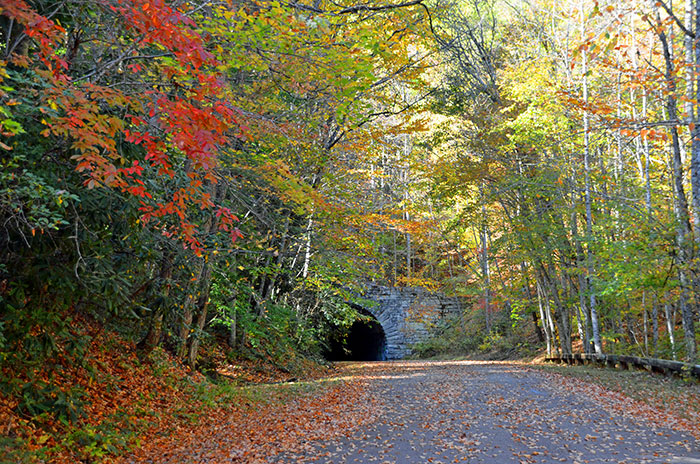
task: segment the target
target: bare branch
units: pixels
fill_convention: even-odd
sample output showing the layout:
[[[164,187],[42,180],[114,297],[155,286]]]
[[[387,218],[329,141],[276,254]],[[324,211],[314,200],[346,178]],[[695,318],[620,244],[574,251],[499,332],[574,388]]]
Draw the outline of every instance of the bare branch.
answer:
[[[401,8],[413,6],[417,5],[422,4],[423,0],[415,0],[403,3],[395,4],[391,4],[378,6],[362,5],[358,5],[350,7],[345,8],[337,12],[337,14],[344,14],[355,13],[363,11],[380,11]]]
[[[347,7],[337,11],[327,11],[314,6],[306,5],[296,2],[287,3],[287,6],[297,9],[321,14],[328,13],[340,15],[341,14],[349,14],[363,12],[375,12],[414,6],[419,5],[425,7],[422,2],[425,0],[413,0],[408,2],[395,4],[390,4],[377,6],[373,6],[366,4],[358,5]]]
[[[662,0],[654,0],[660,5],[673,20],[676,24],[681,30],[684,34],[692,38],[696,37],[695,33],[688,30],[680,20],[672,11],[670,7]]]

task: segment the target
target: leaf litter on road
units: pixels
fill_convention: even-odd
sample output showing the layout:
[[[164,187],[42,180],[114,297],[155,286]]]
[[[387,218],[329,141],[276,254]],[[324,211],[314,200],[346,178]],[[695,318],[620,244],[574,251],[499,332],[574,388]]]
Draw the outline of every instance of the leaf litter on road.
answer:
[[[700,451],[692,424],[597,385],[507,363],[453,361],[447,362],[403,361],[379,363],[342,363],[333,378],[319,381],[306,391],[283,394],[292,385],[277,385],[267,391],[267,401],[233,405],[173,435],[152,442],[121,462],[256,463],[379,463],[388,464],[461,463],[616,463],[631,464],[671,462],[678,457],[700,459]]]

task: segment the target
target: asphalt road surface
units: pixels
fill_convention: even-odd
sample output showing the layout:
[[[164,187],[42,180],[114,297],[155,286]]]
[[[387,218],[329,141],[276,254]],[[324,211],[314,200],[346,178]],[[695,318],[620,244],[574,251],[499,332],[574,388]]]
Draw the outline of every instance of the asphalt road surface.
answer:
[[[370,391],[377,404],[377,419],[351,436],[327,441],[309,441],[295,454],[278,455],[270,462],[281,463],[307,462],[326,463],[434,464],[443,463],[621,463],[630,464],[653,463],[700,464],[700,443],[691,433],[674,430],[673,424],[654,416],[654,410],[640,408],[636,402],[617,398],[605,390],[584,383],[562,382],[543,372],[501,363],[435,362],[378,363],[369,376]]]

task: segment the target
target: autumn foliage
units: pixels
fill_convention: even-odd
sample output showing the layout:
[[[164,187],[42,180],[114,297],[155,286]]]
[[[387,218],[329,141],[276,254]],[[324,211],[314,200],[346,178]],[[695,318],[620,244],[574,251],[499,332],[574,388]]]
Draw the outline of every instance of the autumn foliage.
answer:
[[[380,261],[390,252],[380,243],[400,228],[399,248],[418,224],[400,213],[398,194],[387,190],[369,203],[360,200],[362,194],[376,189],[364,166],[401,144],[400,136],[423,129],[417,93],[424,91],[426,11],[417,4],[379,10],[350,10],[328,2],[309,8],[270,1],[202,3],[135,0],[44,2],[1,0],[0,5],[0,229],[0,385],[4,417],[12,418],[7,442],[33,456],[65,456],[69,459],[102,459],[132,447],[158,427],[170,430],[163,420],[134,420],[140,403],[174,403],[155,407],[166,418],[191,413],[175,410],[187,401],[169,383],[173,377],[145,378],[151,358],[164,352],[193,369],[210,370],[238,357],[243,365],[291,373],[305,370],[310,358],[320,360],[327,336],[349,329],[358,314],[345,303],[356,296],[363,276],[392,274]],[[202,378],[179,371],[196,390]],[[124,382],[117,395],[100,388]],[[130,382],[119,364],[129,365]]]
[[[109,85],[102,85],[92,77],[107,72],[99,67],[87,75],[77,76],[71,72],[71,57],[58,51],[65,46],[79,47],[79,38],[67,44],[65,28],[31,9],[25,2],[5,1],[0,7],[5,15],[24,27],[24,34],[37,41],[38,63],[31,63],[28,56],[12,54],[9,58],[11,64],[32,69],[45,87],[40,102],[45,128],[40,135],[68,140],[76,170],[83,173],[88,189],[104,185],[140,198],[143,223],[173,215],[173,224],[160,226],[164,233],[181,235],[183,241],[195,250],[201,250],[202,245],[196,236],[196,228],[188,217],[186,205],[197,204],[203,209],[215,209],[222,218],[220,227],[230,233],[233,242],[241,235],[233,224],[237,219],[229,210],[213,204],[204,183],[216,183],[217,151],[228,143],[228,137],[243,137],[245,128],[233,107],[223,98],[224,88],[221,73],[216,70],[220,63],[209,51],[193,20],[163,2],[98,2],[96,6],[115,20],[131,43],[118,64],[125,67],[121,72],[139,74],[145,68],[158,68],[159,78],[169,82],[169,91],[160,90],[145,80],[140,83],[142,88],[152,87],[138,94]],[[144,182],[144,168],[139,158],[158,176],[175,177],[173,164],[186,162],[188,185],[180,187],[169,197],[156,201]],[[129,159],[118,144],[122,140],[141,148],[141,156]],[[149,50],[164,50],[155,57],[149,57]],[[151,61],[142,65],[139,61]]]
[[[680,6],[635,1],[523,2],[518,11],[504,12],[497,2],[284,2],[265,0],[183,2],[159,0],[44,1],[0,0],[0,361],[3,414],[19,424],[11,443],[26,443],[36,456],[58,445],[63,432],[91,459],[115,454],[135,443],[101,431],[100,413],[119,422],[119,410],[142,400],[122,391],[111,405],[94,383],[125,376],[117,366],[123,358],[140,379],[151,356],[170,356],[193,371],[225,366],[274,366],[275,372],[292,373],[323,357],[332,341],[342,340],[360,315],[350,302],[360,302],[364,285],[418,286],[463,297],[468,311],[437,329],[441,335],[418,349],[425,353],[478,351],[507,356],[517,352],[604,352],[693,360],[697,357],[700,243],[700,86],[694,13],[681,17]],[[174,389],[145,376],[133,391],[163,402],[152,391]],[[92,430],[83,436],[73,427],[81,421]],[[200,378],[181,371],[198,388]]]

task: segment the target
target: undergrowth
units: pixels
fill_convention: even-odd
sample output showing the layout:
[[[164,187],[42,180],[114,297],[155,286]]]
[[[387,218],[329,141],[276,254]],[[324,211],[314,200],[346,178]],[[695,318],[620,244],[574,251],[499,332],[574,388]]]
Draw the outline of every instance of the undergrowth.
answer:
[[[142,360],[134,344],[93,324],[83,324],[81,329],[87,340],[82,362],[77,366],[69,363],[52,365],[51,369],[34,369],[31,379],[25,372],[3,372],[3,376],[18,385],[34,389],[38,385],[45,385],[47,390],[29,395],[0,393],[0,463],[89,463],[108,462],[156,437],[173,434],[186,429],[203,417],[224,411],[232,407],[254,407],[259,404],[283,403],[293,398],[313,392],[321,388],[317,382],[287,382],[291,379],[319,376],[327,371],[311,361],[294,358],[292,369],[279,369],[261,359],[239,361],[227,356],[221,346],[211,342],[203,353],[212,375],[205,375],[182,366],[167,352],[159,348]],[[268,385],[246,386],[262,382]]]
[[[478,359],[502,360],[528,357],[534,354],[538,347],[533,328],[529,325],[525,324],[513,326],[509,320],[504,318],[494,321],[490,331],[486,331],[483,319],[477,314],[466,314],[461,317],[449,320],[436,329],[434,335],[430,338],[413,346],[413,357],[421,358],[445,359],[459,357]]]

